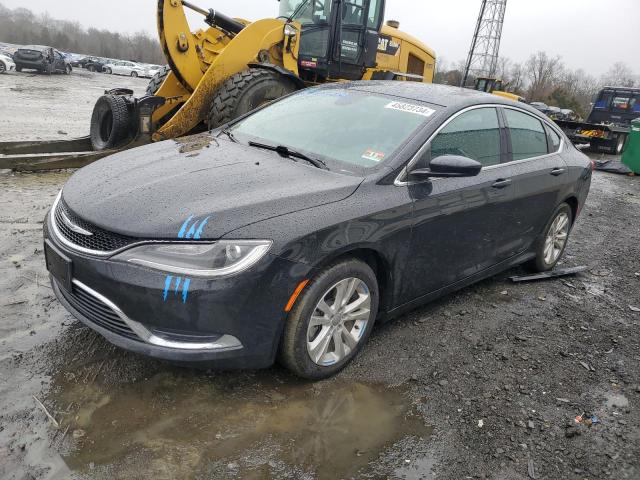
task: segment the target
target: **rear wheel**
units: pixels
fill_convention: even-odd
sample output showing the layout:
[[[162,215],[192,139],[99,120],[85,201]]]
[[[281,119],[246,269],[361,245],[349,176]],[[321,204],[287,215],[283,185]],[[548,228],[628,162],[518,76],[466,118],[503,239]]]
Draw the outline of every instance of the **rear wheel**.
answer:
[[[358,260],[345,260],[327,267],[306,286],[288,317],[279,353],[281,362],[299,377],[315,380],[329,377],[339,372],[360,352],[370,335],[377,315],[379,298],[376,276],[368,265]]]
[[[112,69],[107,67],[104,68],[104,73],[107,74],[113,74]]]
[[[565,250],[573,223],[573,212],[571,208],[567,203],[563,203],[557,208],[546,226],[543,234],[535,246],[536,258],[532,260],[529,264],[530,269],[536,272],[544,272],[552,270],[561,258]]]
[[[98,151],[121,147],[130,137],[130,116],[126,101],[123,97],[115,95],[103,95],[99,99],[94,108],[92,116],[90,129],[91,139],[94,150]]]
[[[292,81],[277,73],[266,69],[250,68],[230,77],[214,94],[209,113],[207,124],[210,129],[221,126],[263,105],[295,91],[296,87]]]
[[[131,72],[131,77],[136,78],[138,77],[138,73],[134,71]]]

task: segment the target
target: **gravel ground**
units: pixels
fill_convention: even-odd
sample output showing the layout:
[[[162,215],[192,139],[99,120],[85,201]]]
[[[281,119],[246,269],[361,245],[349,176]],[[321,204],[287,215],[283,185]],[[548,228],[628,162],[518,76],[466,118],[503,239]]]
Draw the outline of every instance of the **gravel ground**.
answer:
[[[530,284],[512,284],[507,277],[523,272],[515,269],[454,294],[376,329],[360,357],[337,378],[315,384],[300,382],[277,367],[259,372],[207,372],[186,370],[118,350],[73,319],[56,301],[47,282],[41,243],[42,217],[70,173],[10,174],[0,174],[0,414],[0,478],[18,479],[29,478],[270,478],[527,479],[640,479],[640,313],[630,307],[640,307],[640,182],[635,178],[596,173],[587,206],[576,224],[564,261],[564,266],[588,265],[589,271],[577,277]],[[83,133],[66,126],[64,130],[73,135]]]
[[[76,67],[70,76],[59,74],[50,76],[29,71],[0,75],[0,141],[39,140],[48,140],[74,138],[88,135],[91,116],[95,103],[105,90],[122,87],[132,89],[137,94],[145,93],[149,79],[92,73]]]

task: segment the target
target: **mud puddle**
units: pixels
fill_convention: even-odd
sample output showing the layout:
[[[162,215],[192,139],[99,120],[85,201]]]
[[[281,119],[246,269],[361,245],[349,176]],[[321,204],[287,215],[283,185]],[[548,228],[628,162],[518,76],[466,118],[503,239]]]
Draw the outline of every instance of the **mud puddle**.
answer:
[[[202,373],[177,370],[160,372],[148,379],[122,385],[107,387],[95,382],[88,384],[63,375],[54,382],[54,389],[47,401],[63,419],[61,430],[68,430],[65,446],[61,453],[67,467],[79,477],[152,478],[279,478],[283,477],[332,479],[353,477],[394,443],[409,435],[427,439],[431,433],[402,390],[381,385],[336,381],[317,384],[302,383],[289,377],[260,373],[258,378],[233,381],[214,379]]]

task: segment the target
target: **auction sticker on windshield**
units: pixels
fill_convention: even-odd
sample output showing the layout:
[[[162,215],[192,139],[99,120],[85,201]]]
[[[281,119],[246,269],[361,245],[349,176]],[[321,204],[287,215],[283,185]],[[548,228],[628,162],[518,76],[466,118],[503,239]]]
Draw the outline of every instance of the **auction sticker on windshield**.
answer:
[[[377,163],[381,162],[385,157],[385,154],[371,149],[368,149],[362,156],[363,159],[369,160],[373,161]]]
[[[433,109],[423,106],[408,103],[398,102],[391,102],[384,108],[391,109],[411,113],[423,116],[428,117],[432,116],[435,112]]]

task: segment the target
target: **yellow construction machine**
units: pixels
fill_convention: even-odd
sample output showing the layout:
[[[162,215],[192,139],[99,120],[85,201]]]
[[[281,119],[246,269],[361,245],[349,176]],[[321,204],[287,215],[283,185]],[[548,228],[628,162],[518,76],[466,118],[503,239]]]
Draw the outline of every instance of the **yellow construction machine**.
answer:
[[[119,89],[106,92],[95,105],[91,126],[91,141],[94,150],[116,149],[128,145],[175,138],[206,127],[211,129],[225,124],[268,102],[302,88],[328,82],[375,79],[432,82],[435,65],[435,53],[416,38],[400,31],[398,22],[391,21],[384,24],[385,0],[281,0],[279,17],[251,22],[238,18],[231,18],[213,9],[205,10],[185,0],[158,0],[157,12],[159,37],[168,65],[152,79],[145,97],[135,98],[130,90]],[[200,14],[208,27],[192,32],[189,26],[185,8]]]
[[[525,102],[524,98],[512,93],[510,93],[504,90],[504,85],[502,80],[494,78],[482,77],[476,78],[475,90],[493,94],[517,102]]]

